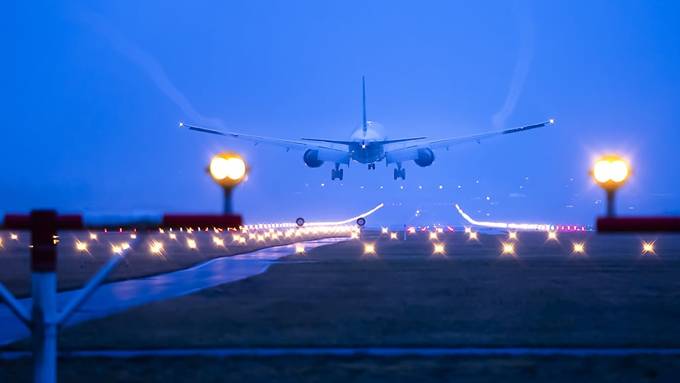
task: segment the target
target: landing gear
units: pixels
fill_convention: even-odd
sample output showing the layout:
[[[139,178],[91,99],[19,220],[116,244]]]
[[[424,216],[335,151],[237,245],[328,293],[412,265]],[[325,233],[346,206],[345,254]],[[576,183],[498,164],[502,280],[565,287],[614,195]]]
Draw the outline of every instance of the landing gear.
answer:
[[[376,165],[374,164],[376,163],[372,163],[368,164],[368,169],[371,170],[375,170]]]
[[[342,181],[343,179],[343,169],[340,169],[340,164],[336,163],[335,165],[335,169],[332,169],[331,178],[333,180],[338,179]]]
[[[400,166],[397,167],[399,168],[394,169],[394,180],[396,180],[399,178],[401,178],[403,180],[405,180],[405,169]]]

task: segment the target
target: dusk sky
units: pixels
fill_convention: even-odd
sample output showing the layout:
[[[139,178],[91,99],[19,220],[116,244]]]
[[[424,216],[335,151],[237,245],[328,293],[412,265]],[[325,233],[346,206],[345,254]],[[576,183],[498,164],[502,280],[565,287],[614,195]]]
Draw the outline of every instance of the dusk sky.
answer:
[[[3,177],[0,186],[0,212],[21,212],[38,207],[52,207],[64,212],[220,212],[222,194],[204,170],[212,155],[224,150],[241,152],[251,167],[250,178],[235,191],[235,208],[250,222],[346,217],[384,202],[387,206],[370,223],[462,223],[452,204],[458,203],[473,216],[486,219],[592,224],[601,211],[603,194],[592,182],[587,172],[595,155],[616,151],[629,157],[635,172],[619,196],[621,214],[680,214],[680,115],[680,3],[655,1],[584,1],[300,2],[295,1],[163,2],[114,1],[29,3],[16,1],[5,28],[11,57],[3,63],[3,118],[0,157]],[[454,137],[556,119],[552,127],[437,151],[435,163],[426,169],[408,162],[406,181],[395,181],[383,162],[371,171],[353,162],[341,181],[330,181],[331,164],[312,170],[304,165],[301,152],[229,140],[179,129],[179,120],[231,131],[293,139],[304,137],[346,139],[361,124],[361,76],[366,75],[368,119],[382,124],[389,139],[422,135],[434,138]]]

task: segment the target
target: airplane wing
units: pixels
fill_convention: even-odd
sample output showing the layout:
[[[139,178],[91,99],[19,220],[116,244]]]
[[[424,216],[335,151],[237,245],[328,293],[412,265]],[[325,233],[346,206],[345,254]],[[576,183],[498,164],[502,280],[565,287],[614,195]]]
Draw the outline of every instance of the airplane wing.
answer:
[[[479,134],[458,137],[423,141],[419,142],[415,145],[406,146],[394,149],[397,150],[419,148],[432,148],[430,149],[445,148],[447,149],[451,146],[469,142],[479,142],[482,140],[503,135],[517,133],[552,125],[555,123],[555,119],[549,119],[548,121],[504,130],[488,132]]]
[[[189,130],[216,135],[252,142],[256,145],[260,144],[260,143],[273,145],[286,148],[287,150],[294,149],[298,150],[317,149],[324,149],[346,153],[346,150],[342,150],[336,147],[327,146],[315,144],[308,142],[276,138],[238,133],[236,132],[225,132],[184,123],[180,121],[179,126],[188,128]],[[339,144],[340,142],[335,143]]]
[[[427,140],[421,141],[413,145],[409,145],[396,148],[386,149],[386,155],[388,163],[414,160],[423,155],[422,151],[431,151],[433,149],[446,148],[447,150],[452,146],[469,142],[479,142],[482,140],[503,135],[517,133],[540,128],[555,124],[555,119],[550,119],[541,123],[523,126],[509,129],[478,134],[445,139]]]

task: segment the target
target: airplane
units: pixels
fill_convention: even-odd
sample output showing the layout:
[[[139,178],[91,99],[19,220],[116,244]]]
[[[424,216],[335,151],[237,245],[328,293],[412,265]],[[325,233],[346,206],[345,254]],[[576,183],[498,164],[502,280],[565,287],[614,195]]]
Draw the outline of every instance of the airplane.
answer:
[[[262,143],[283,147],[287,150],[304,150],[303,161],[310,168],[319,168],[326,162],[334,163],[334,167],[331,172],[331,180],[342,180],[344,175],[340,165],[349,165],[353,161],[368,165],[368,170],[374,170],[376,163],[384,160],[387,167],[391,164],[396,164],[393,175],[395,180],[399,179],[406,180],[406,171],[402,163],[412,161],[420,167],[431,166],[435,159],[434,150],[444,148],[448,150],[452,146],[468,142],[479,142],[492,137],[522,132],[555,124],[552,118],[544,122],[515,128],[472,135],[441,139],[427,139],[427,137],[417,137],[394,139],[387,139],[376,129],[378,124],[372,121],[367,120],[365,80],[362,76],[362,125],[354,131],[349,140],[341,140],[310,138],[302,138],[298,140],[293,140],[259,136],[232,132],[224,132],[181,122],[179,126],[190,130],[252,142],[256,145]]]

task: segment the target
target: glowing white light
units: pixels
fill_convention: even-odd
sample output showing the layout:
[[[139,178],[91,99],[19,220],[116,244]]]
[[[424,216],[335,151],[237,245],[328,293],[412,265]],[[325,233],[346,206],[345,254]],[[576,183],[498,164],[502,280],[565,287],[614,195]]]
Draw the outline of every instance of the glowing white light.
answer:
[[[193,250],[197,249],[197,243],[194,239],[188,238],[186,241],[187,246],[188,248]]]
[[[121,246],[117,245],[111,244],[111,249],[112,253],[117,254],[122,254],[123,250]]]
[[[136,239],[137,237],[138,236],[134,233],[132,233],[131,235],[130,233],[130,238],[132,239]]]
[[[350,238],[353,239],[359,239],[359,234],[357,232],[353,232],[350,234]]]
[[[654,255],[656,254],[655,247],[655,241],[651,241],[647,242],[648,241],[642,241],[642,254],[645,255]]]
[[[391,240],[395,240],[398,239],[397,233],[395,232],[391,232],[390,234],[390,238]]]
[[[88,243],[84,242],[81,242],[77,240],[75,243],[75,249],[80,252],[87,252],[88,250]]]
[[[364,243],[364,254],[374,254],[376,253],[375,244],[373,243]]]
[[[295,253],[298,254],[304,254],[305,252],[305,248],[303,244],[296,244],[295,247]]]
[[[212,239],[214,245],[218,247],[224,247],[224,240],[217,236],[213,236]]]
[[[443,243],[436,243],[432,246],[434,246],[433,250],[433,254],[438,255],[443,255],[446,253],[445,250],[445,244]]]
[[[469,240],[478,240],[478,236],[477,232],[470,232],[469,235]]]
[[[89,238],[92,240],[96,240],[98,239],[98,235],[95,233],[89,233]]]
[[[169,233],[169,237],[171,240],[175,240],[177,239],[177,235],[174,233]]]
[[[409,227],[407,230],[409,234],[415,234],[416,232],[416,228],[414,227]]]
[[[387,234],[389,233],[389,229],[386,227],[382,227],[381,230],[381,234]]]
[[[127,250],[130,249],[130,244],[126,242],[124,242],[120,244],[120,246],[123,250]]]
[[[548,240],[551,240],[556,241],[558,239],[557,232],[553,231],[549,231],[547,237]]]
[[[436,233],[439,233],[437,234],[443,233],[443,228],[438,228],[440,227],[436,228]]]
[[[430,232],[429,237],[430,240],[438,240],[438,236],[436,232]]]
[[[585,253],[585,243],[581,242],[574,242],[573,245],[573,251],[571,251],[575,254],[581,254]]]
[[[465,227],[464,230],[465,233],[468,234],[472,232],[472,229],[469,227]]]
[[[596,182],[603,184],[611,182],[618,184],[626,180],[629,174],[629,164],[623,159],[614,155],[605,156],[595,162],[592,170],[592,174]]]
[[[209,167],[210,173],[215,180],[219,181],[229,179],[235,181],[242,179],[245,175],[246,171],[246,165],[243,159],[239,157],[229,157],[215,156],[211,161]]]
[[[514,243],[509,242],[505,242],[503,243],[502,244],[502,254],[505,255],[514,255],[515,253],[515,247]]]
[[[512,232],[508,232],[508,239],[511,240],[518,240],[518,236],[517,232],[511,231]]]
[[[160,254],[163,252],[164,246],[162,242],[156,241],[152,241],[149,245],[149,251],[153,254]]]

